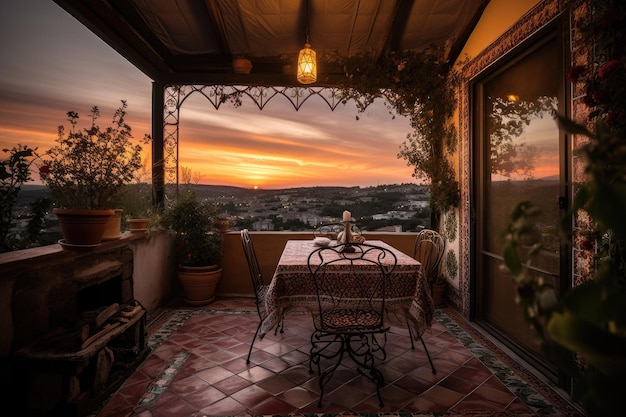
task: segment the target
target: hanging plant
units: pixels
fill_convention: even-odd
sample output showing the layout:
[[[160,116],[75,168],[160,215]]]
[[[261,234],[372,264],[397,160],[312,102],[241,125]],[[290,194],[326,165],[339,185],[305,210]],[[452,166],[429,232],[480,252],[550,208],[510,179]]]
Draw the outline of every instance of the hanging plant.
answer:
[[[460,199],[459,184],[449,158],[456,151],[457,137],[452,118],[455,107],[454,87],[458,74],[454,71],[449,71],[448,63],[443,60],[443,49],[431,47],[423,51],[402,51],[388,52],[377,58],[372,52],[345,58],[330,58],[331,63],[340,64],[346,76],[345,80],[339,83],[340,92],[339,97],[345,103],[351,99],[355,102],[359,113],[363,113],[377,98],[383,98],[392,118],[399,114],[409,119],[413,131],[407,135],[406,141],[401,144],[398,158],[406,159],[408,165],[414,168],[413,176],[418,179],[429,181],[431,190],[431,206],[436,226],[441,213],[458,206]]]

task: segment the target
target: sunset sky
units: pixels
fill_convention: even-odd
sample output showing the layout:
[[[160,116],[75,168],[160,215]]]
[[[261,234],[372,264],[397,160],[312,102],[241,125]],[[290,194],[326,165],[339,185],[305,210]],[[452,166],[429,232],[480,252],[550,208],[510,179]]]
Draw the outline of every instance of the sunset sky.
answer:
[[[414,182],[413,169],[396,156],[411,127],[404,117],[393,120],[380,102],[356,120],[357,111],[353,105],[340,106],[332,113],[321,99],[310,100],[298,112],[282,97],[276,98],[261,112],[250,102],[239,108],[224,106],[217,111],[199,95],[189,99],[182,108],[180,128],[180,165],[190,168],[200,183],[249,187],[258,186],[265,189],[323,185],[360,186]],[[0,148],[10,148],[19,143],[45,150],[53,146],[58,124],[67,125],[66,114],[69,109],[78,112],[84,128],[90,107],[97,105],[101,112],[100,127],[106,127],[122,98],[128,102],[128,121],[137,140],[150,131],[151,105],[151,80],[129,63],[51,0],[0,1]]]

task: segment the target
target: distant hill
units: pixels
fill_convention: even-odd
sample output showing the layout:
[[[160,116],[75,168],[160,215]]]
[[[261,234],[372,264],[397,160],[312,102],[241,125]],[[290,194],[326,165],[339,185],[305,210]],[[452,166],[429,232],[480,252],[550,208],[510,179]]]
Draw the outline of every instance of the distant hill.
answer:
[[[361,188],[357,186],[351,187],[329,186],[301,187],[278,189],[258,189],[220,185],[191,185],[190,187],[194,190],[198,198],[203,199],[215,200],[220,198],[235,199],[247,199],[254,196],[264,196],[282,194],[294,194],[305,195],[309,197],[315,197],[344,196],[359,190]],[[18,196],[18,205],[22,205],[35,200],[40,197],[50,197],[50,191],[46,186],[40,185],[23,185],[21,191]],[[367,189],[402,187],[400,185],[390,185],[366,187]],[[420,188],[421,186],[410,185],[414,187]]]
[[[50,197],[50,191],[47,186],[41,185],[23,185],[18,195],[17,202],[18,205],[28,204],[28,203],[37,199],[41,197]]]

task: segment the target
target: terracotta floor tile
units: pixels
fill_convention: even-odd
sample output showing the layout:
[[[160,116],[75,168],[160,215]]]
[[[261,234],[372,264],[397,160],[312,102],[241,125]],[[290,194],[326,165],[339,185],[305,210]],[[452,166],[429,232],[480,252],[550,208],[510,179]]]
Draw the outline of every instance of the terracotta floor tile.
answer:
[[[254,300],[250,299],[219,300],[209,306],[213,309],[231,309],[250,312],[241,314],[204,314],[201,307],[184,307],[195,311],[182,326],[158,346],[98,413],[96,417],[189,417],[252,414],[262,415],[296,413],[300,414],[396,412],[445,412],[451,409],[462,414],[481,413],[489,415],[504,411],[529,416],[533,414],[529,406],[517,398],[471,351],[467,349],[438,321],[423,335],[438,372],[434,376],[420,340],[415,341],[415,349],[411,349],[411,342],[405,329],[393,327],[387,336],[387,360],[377,366],[386,379],[381,392],[386,406],[380,407],[374,383],[359,374],[352,360],[344,360],[326,385],[322,408],[317,407],[320,389],[318,375],[309,373],[309,354],[312,323],[309,313],[294,312],[287,317],[284,333],[270,333],[255,342],[250,364],[245,363],[249,347],[258,324]],[[133,412],[134,407],[149,386],[175,355],[184,349],[191,353],[171,384],[149,408]]]
[[[318,398],[318,393],[310,391],[304,388],[300,387],[294,387],[289,389],[278,395],[278,398],[289,404],[293,406],[297,409],[303,408],[312,403],[317,402]]]
[[[434,384],[430,382],[427,382],[420,378],[416,377],[412,375],[405,375],[397,380],[394,385],[414,394],[418,395],[422,393],[431,388]]]
[[[352,383],[345,384],[330,392],[324,393],[322,405],[331,402],[340,405],[348,409],[350,409],[366,399],[370,396],[376,393],[376,389],[374,383],[370,381],[362,381]]]
[[[282,375],[274,375],[259,382],[255,384],[264,389],[274,395],[278,395],[290,389],[295,388],[296,384]]]
[[[256,415],[288,414],[289,414],[297,410],[297,407],[294,406],[283,401],[279,398],[274,397],[270,397],[265,400],[250,407],[249,408],[250,413]]]
[[[300,384],[310,379],[313,376],[309,373],[308,364],[306,366],[302,365],[291,366],[281,373],[281,375],[297,384]]]
[[[249,408],[253,407],[271,397],[272,397],[272,394],[256,385],[252,385],[233,394],[231,397],[242,404]]]
[[[466,395],[470,393],[476,389],[476,383],[457,377],[453,375],[450,375],[440,381],[438,385],[449,389],[462,394]]]
[[[206,369],[195,374],[197,376],[210,384],[214,384],[225,379],[234,375],[232,371],[226,369],[220,366],[214,366],[214,367]]]
[[[215,416],[240,415],[246,413],[246,407],[231,397],[227,397],[199,410],[202,415],[211,416]]]
[[[260,366],[255,366],[239,373],[237,375],[252,382],[258,382],[267,378],[275,374],[274,373]]]
[[[510,392],[506,392],[483,385],[477,388],[468,398],[472,398],[483,399],[487,401],[499,404],[501,406],[506,407],[509,403],[515,399],[515,395]]]
[[[181,398],[178,398],[174,400],[166,403],[161,406],[154,406],[151,410],[153,417],[185,417],[197,410]]]
[[[191,394],[189,394],[182,397],[196,409],[201,409],[226,397],[226,394],[225,394],[216,388],[211,386],[208,386]]]
[[[428,390],[424,392],[423,396],[429,399],[437,404],[439,404],[445,407],[450,408],[460,401],[464,396],[463,394],[457,392],[441,386],[435,385]]]
[[[395,385],[391,385],[383,388],[381,392],[385,405],[393,405],[392,410],[397,410],[401,409],[406,404],[410,402],[414,399],[416,395],[409,391],[403,389]]]
[[[276,373],[283,371],[293,366],[293,365],[281,357],[277,357],[270,360],[263,362],[260,366],[269,370]]]
[[[413,412],[444,412],[448,410],[448,407],[444,406],[433,401],[426,397],[419,397],[405,407],[407,410]]]
[[[203,388],[209,385],[208,383],[195,375],[179,380],[176,380],[171,384],[170,389],[174,392],[180,395],[190,394]]]
[[[251,386],[252,382],[241,377],[237,375],[233,375],[212,385],[227,395],[230,395],[246,387]]]

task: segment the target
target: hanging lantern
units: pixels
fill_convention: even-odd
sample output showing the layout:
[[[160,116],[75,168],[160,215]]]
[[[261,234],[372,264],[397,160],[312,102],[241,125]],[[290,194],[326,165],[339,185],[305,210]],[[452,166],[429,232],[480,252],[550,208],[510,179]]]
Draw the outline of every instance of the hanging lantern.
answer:
[[[299,53],[297,69],[297,80],[302,84],[310,84],[316,82],[317,78],[316,56],[316,52],[311,49],[311,45],[307,42],[304,47]]]

